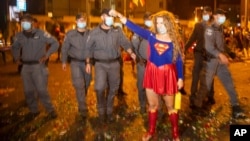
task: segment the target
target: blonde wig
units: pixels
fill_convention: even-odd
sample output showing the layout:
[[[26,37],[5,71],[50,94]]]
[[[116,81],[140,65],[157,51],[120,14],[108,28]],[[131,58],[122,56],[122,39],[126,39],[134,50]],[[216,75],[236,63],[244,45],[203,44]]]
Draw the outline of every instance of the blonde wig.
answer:
[[[152,20],[154,24],[154,26],[152,26],[151,31],[156,34],[157,34],[156,25],[156,20],[158,17],[162,17],[164,21],[164,24],[166,28],[170,38],[172,40],[174,48],[173,53],[173,61],[175,62],[177,58],[178,55],[181,55],[182,58],[182,44],[181,46],[182,41],[181,34],[180,36],[179,25],[174,21],[176,21],[175,17],[171,12],[165,11],[161,11],[152,15]]]

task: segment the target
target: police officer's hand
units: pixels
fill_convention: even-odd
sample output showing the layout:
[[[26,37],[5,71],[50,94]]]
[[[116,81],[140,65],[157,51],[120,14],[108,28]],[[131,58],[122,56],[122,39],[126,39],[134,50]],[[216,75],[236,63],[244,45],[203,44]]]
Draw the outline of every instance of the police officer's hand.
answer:
[[[223,65],[224,64],[228,65],[229,64],[229,60],[228,60],[227,56],[222,53],[220,53],[219,56],[220,61]]]
[[[131,53],[130,55],[133,60],[136,61],[136,54],[135,53]]]
[[[186,53],[182,53],[182,56],[184,63],[186,58]]]
[[[47,56],[43,56],[39,61],[41,63],[45,63],[48,58]]]
[[[91,64],[89,63],[86,64],[86,69],[85,69],[88,74],[92,73],[91,72]]]
[[[22,61],[19,59],[17,60],[16,61],[17,65],[22,65]]]
[[[183,79],[178,79],[177,86],[179,90],[184,86]]]
[[[63,63],[62,66],[62,70],[65,71],[66,71],[66,63]]]

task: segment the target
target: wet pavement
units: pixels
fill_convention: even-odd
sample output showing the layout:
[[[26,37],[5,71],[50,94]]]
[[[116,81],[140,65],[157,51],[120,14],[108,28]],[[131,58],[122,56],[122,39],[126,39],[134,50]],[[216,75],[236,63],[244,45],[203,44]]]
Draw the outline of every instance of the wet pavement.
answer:
[[[141,140],[142,135],[146,132],[147,126],[147,114],[140,114],[139,109],[135,76],[136,70],[132,71],[132,66],[130,61],[124,62],[124,84],[123,88],[126,93],[125,95],[120,95],[115,98],[115,108],[114,112],[115,122],[102,124],[97,118],[96,103],[96,99],[94,89],[94,82],[92,81],[87,97],[87,102],[89,114],[86,120],[81,119],[77,112],[77,104],[74,90],[72,86],[69,65],[66,72],[62,71],[60,63],[56,63],[52,55],[49,65],[50,74],[48,88],[54,105],[58,114],[57,118],[53,120],[46,119],[46,112],[40,103],[40,113],[36,118],[32,119],[27,118],[28,109],[25,103],[24,98],[21,78],[17,71],[17,67],[9,58],[6,66],[0,61],[0,134],[1,140],[55,140],[90,141],[95,140],[100,141],[104,140],[121,141],[136,141]],[[231,111],[229,103],[229,98],[222,85],[219,80],[215,77],[215,95],[216,105],[210,106],[205,115],[192,111],[189,107],[189,100],[188,102],[189,93],[186,95],[182,95],[182,107],[180,111],[180,117],[179,124],[181,140],[186,141],[229,141],[229,124],[250,124],[249,118],[238,120],[231,119]],[[249,103],[250,95],[250,61],[246,61],[234,62],[229,65],[239,97],[240,102],[248,117],[250,116],[250,107]],[[163,114],[157,124],[157,133],[152,140],[163,141],[171,139],[171,127],[168,119],[168,115]],[[185,64],[185,90],[189,92],[191,82],[192,60],[187,60]],[[165,106],[162,111],[166,111]]]

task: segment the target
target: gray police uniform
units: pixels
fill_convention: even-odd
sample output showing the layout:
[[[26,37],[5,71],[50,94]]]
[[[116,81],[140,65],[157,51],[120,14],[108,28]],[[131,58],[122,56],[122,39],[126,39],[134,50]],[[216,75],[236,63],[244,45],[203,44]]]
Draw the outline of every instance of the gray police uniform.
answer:
[[[213,26],[208,26],[206,27],[204,35],[205,39],[205,46],[207,57],[207,61],[204,61],[204,67],[201,74],[201,78],[200,87],[198,93],[197,98],[194,103],[196,106],[201,107],[204,99],[207,95],[209,90],[210,90],[213,80],[213,79],[216,74],[224,86],[230,98],[231,105],[233,106],[238,105],[237,93],[236,93],[231,75],[228,68],[226,64],[224,64],[220,63],[220,61],[218,57],[219,53],[225,53],[225,48],[224,37],[222,28],[215,25],[211,25]]]
[[[138,92],[139,102],[141,110],[146,110],[146,106],[147,102],[145,88],[143,88],[143,83],[144,75],[147,59],[147,52],[149,44],[147,40],[143,39],[136,34],[135,33],[132,37],[131,42],[134,48],[135,54],[136,52],[137,60],[136,64],[137,66],[137,84]]]
[[[21,74],[23,82],[26,101],[31,112],[36,114],[38,111],[38,103],[36,97],[36,91],[42,103],[48,112],[54,111],[54,108],[51,102],[47,88],[48,70],[45,63],[39,63],[39,61],[43,56],[49,57],[53,53],[57,51],[59,45],[56,39],[49,34],[39,29],[34,29],[28,34],[25,32],[20,32],[16,35],[15,40],[12,46],[12,51],[14,59],[17,60],[21,59],[23,64]],[[46,52],[46,47],[47,43],[51,45],[49,49]],[[22,48],[22,54],[19,53]]]
[[[76,91],[76,95],[78,103],[78,109],[80,113],[85,114],[86,114],[87,110],[86,101],[86,94],[91,81],[91,74],[86,73],[85,66],[86,60],[85,60],[88,55],[88,52],[85,45],[89,34],[89,30],[84,31],[86,32],[81,33],[76,30],[71,30],[66,34],[63,45],[62,46],[62,63],[66,63],[68,58],[70,59],[71,73],[73,84],[74,87]]]
[[[108,116],[113,114],[113,109],[114,97],[118,90],[120,83],[120,66],[119,59],[121,56],[121,51],[120,47],[122,47],[126,50],[130,48],[131,47],[131,43],[130,42],[126,37],[120,27],[115,28],[111,27],[112,28],[106,31],[105,31],[100,27],[102,26],[97,27],[91,31],[89,38],[87,42],[87,48],[89,48],[91,55],[95,61],[95,89],[97,97],[97,102],[98,102],[97,106],[99,114],[99,116],[101,116],[105,115],[105,111]],[[109,87],[109,93],[106,99],[104,92],[108,85]]]
[[[197,92],[199,82],[200,78],[200,73],[202,70],[203,62],[205,59],[204,52],[205,54],[204,39],[204,34],[206,26],[206,22],[205,21],[201,21],[203,22],[196,23],[193,31],[192,34],[187,42],[185,46],[185,51],[186,51],[191,47],[194,42],[196,42],[196,46],[194,49],[194,64],[192,72],[192,77],[191,92],[190,99],[191,105],[193,104],[193,100]],[[209,98],[212,99],[214,95],[214,91],[213,84],[211,90],[209,94]]]

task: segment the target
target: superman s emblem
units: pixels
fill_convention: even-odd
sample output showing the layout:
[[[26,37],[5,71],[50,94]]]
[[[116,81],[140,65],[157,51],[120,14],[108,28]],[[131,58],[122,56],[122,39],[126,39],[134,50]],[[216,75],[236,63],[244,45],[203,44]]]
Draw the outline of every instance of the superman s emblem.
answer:
[[[160,55],[166,51],[169,47],[167,44],[158,43],[157,42],[154,46],[158,53]]]

